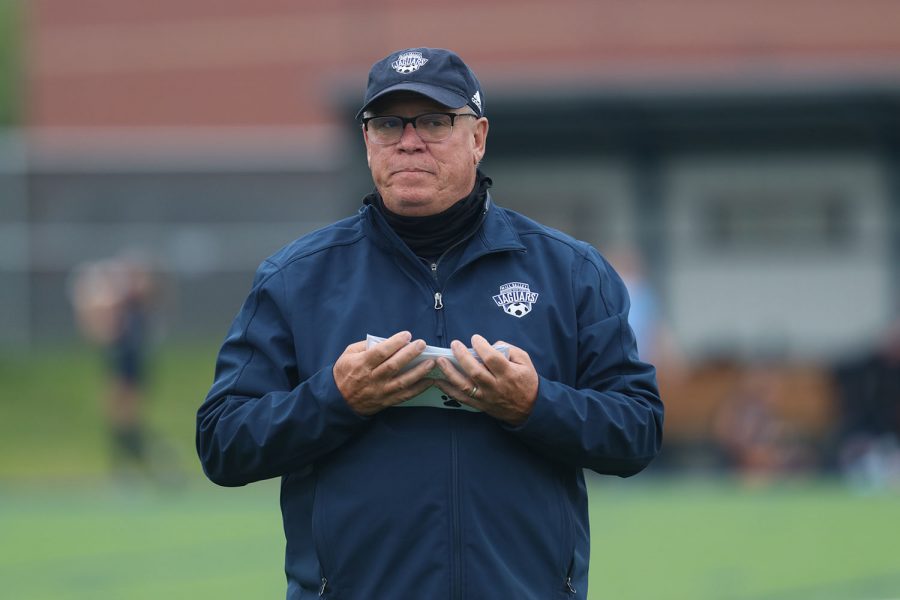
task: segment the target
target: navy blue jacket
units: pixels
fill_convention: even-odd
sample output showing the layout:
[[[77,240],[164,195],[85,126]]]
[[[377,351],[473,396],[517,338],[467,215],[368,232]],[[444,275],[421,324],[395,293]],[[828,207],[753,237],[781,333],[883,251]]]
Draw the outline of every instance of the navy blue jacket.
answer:
[[[281,502],[286,540],[287,598],[374,599],[492,599],[541,600],[586,598],[589,552],[588,504],[582,468],[625,477],[641,471],[659,452],[664,414],[652,366],[640,361],[628,322],[628,296],[620,278],[593,247],[491,203],[478,232],[433,268],[416,258],[373,207],[295,241],[262,263],[246,301],[228,333],[218,359],[214,383],[197,416],[197,448],[205,472],[212,481],[229,487],[281,476]],[[437,347],[458,339],[468,344],[473,333],[514,344],[528,352],[540,376],[537,400],[527,422],[515,428],[479,412],[428,407],[393,407],[366,419],[351,410],[336,387],[331,368],[345,347],[372,334],[386,337],[403,329]]]

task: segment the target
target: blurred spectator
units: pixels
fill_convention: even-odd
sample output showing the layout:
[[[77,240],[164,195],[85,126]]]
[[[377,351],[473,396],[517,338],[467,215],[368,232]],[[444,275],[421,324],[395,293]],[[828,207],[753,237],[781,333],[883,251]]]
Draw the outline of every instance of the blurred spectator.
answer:
[[[622,279],[628,291],[630,300],[629,323],[634,332],[641,360],[656,365],[660,378],[660,386],[677,381],[684,372],[685,366],[676,346],[673,336],[663,317],[663,312],[655,289],[645,275],[641,258],[636,251],[626,249],[611,253],[610,261]]]
[[[761,364],[747,366],[745,371],[739,376],[733,390],[723,399],[713,417],[713,437],[723,454],[727,465],[735,470],[747,483],[760,484],[809,468],[811,464],[811,453],[802,443],[789,424],[778,412],[778,403],[785,400],[783,375],[779,370]]]
[[[881,487],[900,484],[900,318],[898,318],[872,351],[836,365],[833,374],[838,397],[839,419],[836,435],[835,455],[837,466],[852,484],[862,487]]]
[[[151,439],[145,423],[144,407],[147,376],[147,352],[148,322],[158,289],[158,285],[149,267],[141,260],[128,257],[119,257],[82,265],[77,269],[72,281],[71,295],[77,323],[86,338],[102,347],[106,356],[109,378],[104,409],[111,442],[111,454],[114,471],[121,473],[129,463],[146,470],[151,469]]]

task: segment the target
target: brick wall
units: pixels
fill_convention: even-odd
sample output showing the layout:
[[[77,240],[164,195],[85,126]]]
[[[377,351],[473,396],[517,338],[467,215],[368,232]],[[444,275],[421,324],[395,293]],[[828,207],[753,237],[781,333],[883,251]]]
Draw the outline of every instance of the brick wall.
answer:
[[[266,126],[315,124],[335,120],[334,100],[359,97],[369,64],[392,50],[415,45],[453,47],[476,69],[489,95],[496,89],[639,85],[760,83],[770,85],[802,79],[899,81],[900,71],[900,3],[889,0],[729,0],[616,0],[432,1],[392,0],[376,4],[359,0],[326,3],[307,0],[86,0],[35,0],[29,3],[27,114],[29,125],[41,127],[220,126]]]

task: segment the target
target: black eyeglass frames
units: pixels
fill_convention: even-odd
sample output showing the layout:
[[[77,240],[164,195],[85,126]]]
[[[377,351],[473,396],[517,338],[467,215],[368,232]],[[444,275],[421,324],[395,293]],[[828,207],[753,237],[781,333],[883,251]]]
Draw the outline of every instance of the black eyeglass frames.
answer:
[[[367,130],[370,141],[382,145],[389,145],[399,141],[407,124],[412,124],[421,139],[426,142],[438,142],[449,138],[456,118],[461,117],[479,117],[472,113],[433,112],[409,117],[391,115],[368,117],[361,119],[363,127]]]

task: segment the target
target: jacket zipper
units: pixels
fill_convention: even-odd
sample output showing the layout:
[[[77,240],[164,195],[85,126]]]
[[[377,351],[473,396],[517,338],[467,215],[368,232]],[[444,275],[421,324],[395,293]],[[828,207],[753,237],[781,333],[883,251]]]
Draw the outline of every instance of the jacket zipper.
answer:
[[[567,570],[565,584],[565,588],[567,593],[571,595],[576,595],[577,591],[574,587],[572,580],[572,574],[574,569],[575,563],[575,559],[574,554],[571,559]]]
[[[450,496],[451,508],[451,563],[452,567],[451,580],[451,599],[456,600],[462,598],[462,559],[459,505],[459,498],[458,445],[456,429],[451,421],[451,492]],[[437,313],[437,337],[443,342],[444,337],[443,298],[443,292],[436,289],[434,293],[434,308]],[[449,248],[436,260],[430,264],[430,270],[435,287],[439,286],[438,271],[439,263],[450,250],[470,236],[468,236]]]
[[[326,591],[328,582],[327,578],[323,577],[321,579],[321,584],[318,595],[319,597],[323,597]]]
[[[442,293],[439,291],[435,291],[434,296],[435,303],[434,304],[434,309],[439,310],[443,308],[442,297]],[[431,263],[430,267],[433,278],[436,284],[438,280],[437,275],[438,261]]]
[[[462,244],[472,237],[478,231],[487,215],[487,207],[482,212],[478,223],[469,234],[457,241],[443,252],[435,261],[430,264],[430,270],[435,286],[439,285],[438,274],[438,268],[440,263],[446,255],[458,246]],[[442,290],[435,290],[434,297],[434,310],[440,310],[443,308],[442,295]]]
[[[453,569],[451,583],[451,599],[456,600],[462,597],[462,564],[461,531],[459,501],[459,473],[457,432],[453,423],[451,423],[451,487],[452,541],[452,561]]]
[[[434,293],[434,309],[436,312],[436,327],[435,334],[441,344],[445,344],[444,321],[444,316],[442,312],[443,306],[443,296],[442,292],[436,290]],[[436,261],[431,263],[430,268],[435,287],[437,287],[438,280],[437,273],[439,259]]]

